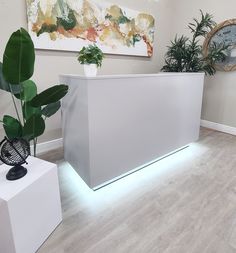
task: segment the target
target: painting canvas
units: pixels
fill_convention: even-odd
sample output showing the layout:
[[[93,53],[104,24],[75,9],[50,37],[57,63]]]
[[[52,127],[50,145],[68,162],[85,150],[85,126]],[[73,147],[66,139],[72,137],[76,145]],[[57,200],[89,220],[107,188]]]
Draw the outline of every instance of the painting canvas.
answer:
[[[144,56],[152,56],[153,52],[154,34],[154,16],[125,8],[107,2],[92,0],[26,0],[27,4],[28,28],[36,48],[41,49],[50,49],[59,50],[78,51],[84,46],[95,43],[105,53]]]

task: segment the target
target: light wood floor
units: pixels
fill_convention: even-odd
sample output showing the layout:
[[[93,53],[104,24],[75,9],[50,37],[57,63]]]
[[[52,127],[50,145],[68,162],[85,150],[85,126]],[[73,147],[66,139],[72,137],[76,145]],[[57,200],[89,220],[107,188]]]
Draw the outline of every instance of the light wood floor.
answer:
[[[106,187],[94,192],[87,188],[68,164],[63,161],[62,150],[42,156],[44,158],[58,163],[61,196],[63,213],[63,222],[37,252],[42,253],[155,253],[231,253],[236,252],[236,137],[202,128],[200,140],[186,149],[160,161]]]

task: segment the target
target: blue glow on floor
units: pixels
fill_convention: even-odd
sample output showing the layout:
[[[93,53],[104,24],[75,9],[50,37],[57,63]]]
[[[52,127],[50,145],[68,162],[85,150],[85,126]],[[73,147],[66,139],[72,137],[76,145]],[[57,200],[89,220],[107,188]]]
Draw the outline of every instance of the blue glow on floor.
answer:
[[[194,159],[206,151],[207,148],[197,143],[193,143],[187,148],[182,150],[152,164],[146,167],[120,179],[95,191],[89,188],[86,184],[69,164],[65,162],[62,166],[66,168],[66,175],[67,179],[71,193],[76,195],[80,204],[88,206],[90,210],[96,210],[105,208],[107,203],[111,204],[113,202],[115,203],[125,198],[127,194],[139,194],[140,190],[145,191],[146,188],[150,189],[150,184],[152,184],[156,187],[161,186],[172,179],[175,176],[182,173],[189,168],[185,165],[188,164],[194,163]]]

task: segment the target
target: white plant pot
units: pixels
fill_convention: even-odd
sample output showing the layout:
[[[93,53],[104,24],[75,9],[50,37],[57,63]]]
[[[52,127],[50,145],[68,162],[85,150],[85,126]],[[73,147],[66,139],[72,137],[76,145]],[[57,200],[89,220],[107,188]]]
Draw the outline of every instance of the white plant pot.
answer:
[[[84,64],[84,73],[86,77],[95,77],[97,74],[97,65],[95,64]]]

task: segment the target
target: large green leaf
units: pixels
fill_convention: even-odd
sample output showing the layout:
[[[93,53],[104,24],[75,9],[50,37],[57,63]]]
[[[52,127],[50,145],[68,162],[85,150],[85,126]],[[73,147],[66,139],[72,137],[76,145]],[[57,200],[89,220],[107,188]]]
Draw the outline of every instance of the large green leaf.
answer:
[[[26,122],[23,128],[23,137],[28,140],[31,140],[43,134],[43,133],[45,129],[45,123],[43,119],[40,115],[32,115]]]
[[[2,67],[3,65],[0,61],[0,89],[5,91],[10,92],[13,94],[19,94],[21,90],[21,85],[12,85],[6,81],[4,77],[2,71]]]
[[[21,28],[12,34],[6,46],[5,51],[3,57],[3,74],[6,81],[12,84],[18,84],[28,79],[33,75],[34,69],[35,55],[34,46],[29,34],[25,29]]]
[[[68,90],[68,86],[66,85],[62,84],[60,85],[56,85],[42,92],[34,97],[31,101],[31,105],[34,107],[39,107],[45,105],[46,105],[57,102],[58,101],[67,94]]]
[[[5,115],[3,118],[3,126],[7,137],[10,139],[16,138],[20,138],[22,135],[22,127],[19,121],[16,119],[8,115]]]
[[[3,91],[8,91],[9,93],[10,89],[9,84],[5,79],[2,72],[2,64],[0,61],[0,89],[5,90]]]
[[[59,101],[57,101],[57,102],[49,104],[42,109],[42,114],[47,117],[49,117],[53,115],[59,110],[61,106],[61,102]]]
[[[19,99],[21,99],[26,102],[30,101],[32,98],[36,96],[37,92],[37,87],[35,83],[31,80],[27,80],[25,81],[21,84],[22,88],[22,90],[20,94],[16,94],[15,96]]]
[[[43,114],[41,112],[41,108],[39,107],[32,107],[29,102],[25,102],[23,105],[22,109],[23,113],[24,119],[28,120],[32,115],[39,115]]]

